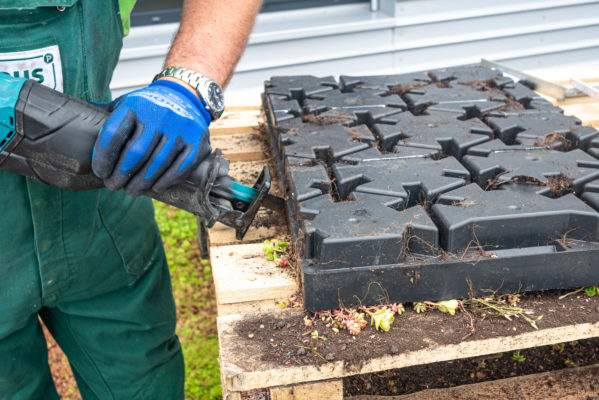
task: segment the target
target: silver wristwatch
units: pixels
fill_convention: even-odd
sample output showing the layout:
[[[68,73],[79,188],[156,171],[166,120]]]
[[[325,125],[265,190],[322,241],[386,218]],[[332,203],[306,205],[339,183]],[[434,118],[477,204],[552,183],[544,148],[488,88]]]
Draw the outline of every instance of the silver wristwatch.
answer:
[[[213,120],[217,120],[222,114],[224,110],[224,96],[223,91],[219,84],[209,78],[191,70],[181,67],[168,67],[155,76],[154,81],[163,77],[174,77],[188,84],[197,90],[203,102],[205,107],[211,114]]]

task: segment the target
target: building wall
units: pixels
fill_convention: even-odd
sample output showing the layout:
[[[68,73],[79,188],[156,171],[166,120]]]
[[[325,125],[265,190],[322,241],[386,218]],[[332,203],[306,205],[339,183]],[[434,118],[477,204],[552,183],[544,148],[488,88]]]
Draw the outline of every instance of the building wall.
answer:
[[[368,3],[268,13],[259,16],[245,53],[229,86],[228,92],[241,93],[257,93],[264,80],[273,75],[306,74],[325,75],[403,72],[478,62],[481,57],[502,62],[519,69],[535,69],[586,64],[599,66],[599,0],[514,0],[492,1],[468,0],[379,0],[379,11],[371,12]],[[170,41],[177,29],[177,23],[140,27],[134,27],[126,40],[112,84],[114,93],[118,94],[146,85],[161,68]]]

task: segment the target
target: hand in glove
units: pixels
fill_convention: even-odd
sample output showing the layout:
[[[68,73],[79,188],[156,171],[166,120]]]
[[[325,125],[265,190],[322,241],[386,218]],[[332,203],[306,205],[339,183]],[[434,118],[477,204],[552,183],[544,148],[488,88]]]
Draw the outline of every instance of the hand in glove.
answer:
[[[127,194],[137,196],[150,189],[156,192],[160,192],[189,175],[211,152],[208,127],[211,121],[211,116],[197,96],[182,85],[169,80],[157,80],[147,87],[124,95],[111,104],[112,114],[101,130],[96,141],[92,161],[92,169],[97,176],[103,179],[107,188],[114,190],[124,189]]]

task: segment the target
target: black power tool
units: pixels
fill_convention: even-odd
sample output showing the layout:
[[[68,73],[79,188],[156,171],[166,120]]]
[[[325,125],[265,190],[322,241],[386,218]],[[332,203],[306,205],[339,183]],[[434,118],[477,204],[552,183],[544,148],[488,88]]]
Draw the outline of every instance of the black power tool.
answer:
[[[43,86],[31,79],[24,83],[14,110],[14,118],[4,124],[12,127],[0,144],[0,169],[20,174],[47,184],[74,191],[79,191],[103,188],[103,181],[94,174],[91,167],[92,151],[99,131],[108,118],[109,113],[98,106],[61,93]],[[271,184],[270,170],[266,166],[253,187],[242,185],[228,176],[229,162],[217,148],[185,181],[174,185],[163,192],[146,191],[144,195],[190,212],[203,218],[208,228],[219,222],[234,228],[238,241],[243,238],[261,205],[284,213],[284,199],[268,194]]]

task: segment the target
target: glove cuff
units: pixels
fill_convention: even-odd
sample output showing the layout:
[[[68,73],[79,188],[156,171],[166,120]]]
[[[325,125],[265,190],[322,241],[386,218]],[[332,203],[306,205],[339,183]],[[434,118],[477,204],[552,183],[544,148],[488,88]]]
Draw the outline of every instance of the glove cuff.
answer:
[[[212,122],[212,117],[210,113],[206,108],[205,103],[203,98],[199,97],[182,85],[172,81],[164,79],[154,81],[149,86],[160,86],[168,88],[187,98],[190,102],[196,106],[208,125]]]

